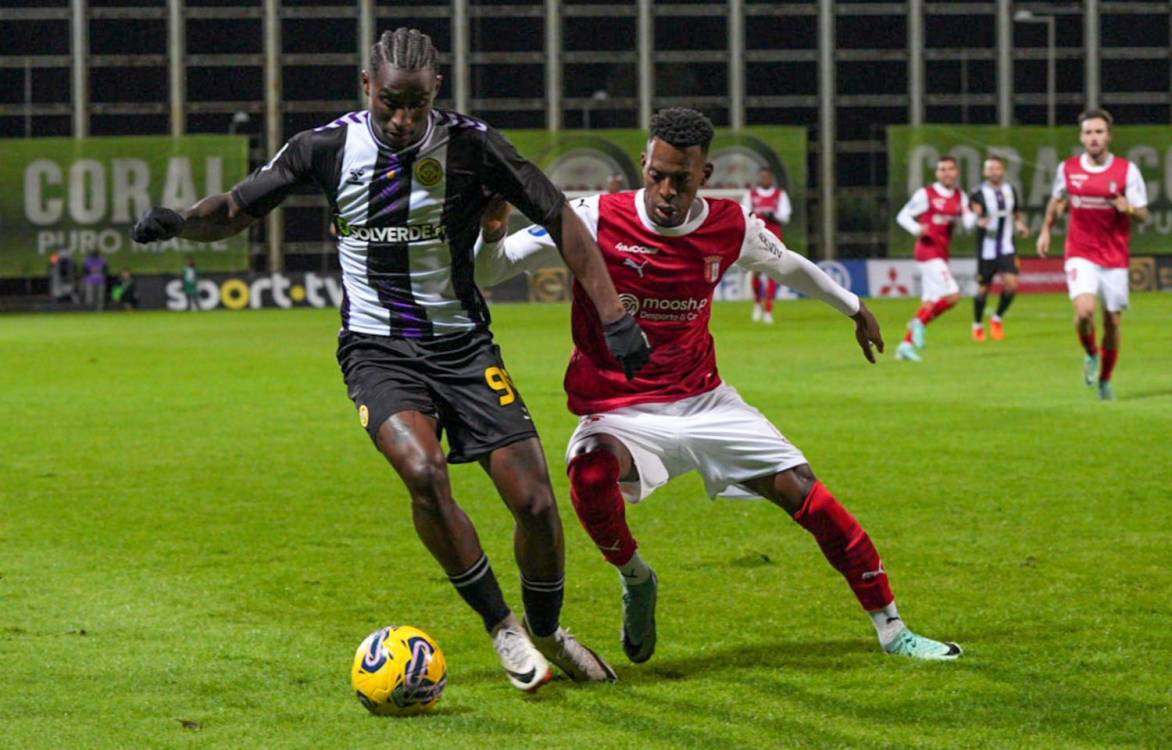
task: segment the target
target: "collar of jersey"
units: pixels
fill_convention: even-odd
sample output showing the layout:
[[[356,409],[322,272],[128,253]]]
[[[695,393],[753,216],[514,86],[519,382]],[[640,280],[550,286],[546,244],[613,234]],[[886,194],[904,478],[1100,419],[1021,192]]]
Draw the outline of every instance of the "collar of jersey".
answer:
[[[778,188],[775,186],[767,189],[759,187],[755,187],[755,191],[759,194],[766,197],[770,197],[775,194]]]
[[[368,130],[377,147],[381,150],[399,154],[406,154],[420,149],[430,141],[436,124],[436,114],[433,109],[429,114],[427,129],[421,138],[416,142],[398,151],[384,141],[378,133],[368,112],[366,119]]]
[[[1079,165],[1087,172],[1096,174],[1106,172],[1111,166],[1115,158],[1113,154],[1108,153],[1108,159],[1100,166],[1095,164],[1090,160],[1089,155],[1084,152],[1080,157]]]
[[[695,217],[676,227],[662,227],[654,223],[647,214],[644,199],[645,189],[638,189],[633,195],[638,216],[645,228],[663,236],[680,236],[687,235],[701,226],[708,217],[709,205],[703,197],[697,196],[696,200],[700,203],[701,209]]]
[[[951,198],[956,188],[946,188],[939,182],[934,182],[932,186],[935,191],[946,198]]]

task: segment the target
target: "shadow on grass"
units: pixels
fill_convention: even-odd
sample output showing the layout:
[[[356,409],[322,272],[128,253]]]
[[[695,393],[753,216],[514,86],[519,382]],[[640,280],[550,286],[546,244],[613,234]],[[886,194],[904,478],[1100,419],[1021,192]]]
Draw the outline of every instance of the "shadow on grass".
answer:
[[[1131,392],[1126,391],[1116,397],[1121,401],[1129,401],[1172,396],[1172,388],[1159,388],[1161,389],[1142,390]]]

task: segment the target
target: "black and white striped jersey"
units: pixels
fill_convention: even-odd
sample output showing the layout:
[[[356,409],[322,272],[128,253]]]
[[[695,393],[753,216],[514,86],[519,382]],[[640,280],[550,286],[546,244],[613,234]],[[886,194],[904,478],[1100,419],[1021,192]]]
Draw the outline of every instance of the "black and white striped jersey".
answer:
[[[970,204],[979,204],[983,210],[982,217],[987,217],[990,221],[986,227],[978,226],[977,237],[978,257],[985,260],[994,260],[1001,256],[1015,254],[1014,233],[1014,218],[1019,205],[1017,192],[1008,182],[996,187],[985,180],[969,196]]]
[[[313,183],[326,195],[333,215],[344,285],[341,326],[348,331],[426,340],[488,327],[488,308],[474,281],[474,247],[482,214],[492,194],[501,194],[536,224],[547,225],[561,212],[565,197],[536,166],[521,157],[505,138],[480,120],[452,112],[432,110],[425,135],[414,146],[395,152],[378,137],[366,111],[352,112],[327,125],[294,135],[271,160],[233,188],[232,195],[246,213],[259,218],[274,208],[299,185]]]

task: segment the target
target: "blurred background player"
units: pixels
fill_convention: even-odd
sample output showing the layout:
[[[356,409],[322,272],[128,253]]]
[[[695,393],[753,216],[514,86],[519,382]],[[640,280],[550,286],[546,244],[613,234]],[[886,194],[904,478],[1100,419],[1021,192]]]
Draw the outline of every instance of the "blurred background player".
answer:
[[[597,336],[593,310],[576,284],[571,314],[575,346],[565,378],[570,410],[581,417],[567,449],[571,496],[580,521],[607,561],[618,570],[623,589],[623,648],[631,662],[642,663],[652,656],[656,643],[655,612],[658,588],[656,575],[641,557],[626,521],[624,502],[640,502],[671,479],[694,470],[700,473],[710,495],[759,495],[779,506],[814,537],[827,560],[844,578],[871,619],[884,652],[921,659],[952,660],[962,654],[959,646],[916,635],[901,620],[883,563],[867,532],[814,474],[803,454],[762,414],[719,378],[710,322],[713,291],[733,263],[771,277],[853,318],[855,338],[870,363],[884,349],[878,322],[858,297],[837,284],[815,264],[791,251],[734,201],[697,197],[697,191],[710,178],[714,165],[706,160],[714,131],[708,118],[693,109],[660,110],[652,119],[644,165],[644,188],[638,191],[576,199],[571,204],[597,239],[617,289],[638,310],[654,346],[651,360],[635,379],[628,379]],[[485,285],[557,262],[556,251],[547,235],[521,230],[503,241],[486,244],[477,255],[477,278]],[[486,243],[503,238],[506,217],[488,212],[482,221]],[[638,249],[639,262],[630,263],[632,248]]]
[[[183,291],[187,301],[187,306],[190,311],[200,311],[199,288],[199,273],[192,256],[187,256],[182,273],[182,283]]]
[[[1015,230],[1023,239],[1029,236],[1016,189],[1005,182],[1006,163],[1002,157],[990,156],[983,164],[984,181],[969,195],[969,208],[976,219],[977,233],[977,262],[978,290],[974,300],[974,320],[972,334],[973,340],[982,341],[986,339],[983,317],[989,291],[995,276],[1000,276],[1002,290],[996,312],[991,320],[990,333],[994,340],[1004,339],[1003,317],[1012,303],[1018,287],[1018,270],[1014,239]]]
[[[104,311],[106,297],[108,264],[99,249],[93,249],[86,257],[84,261],[84,300],[86,305],[92,305],[95,311]]]
[[[473,247],[489,196],[502,193],[548,230],[587,296],[609,351],[632,377],[650,356],[646,337],[618,298],[596,244],[560,192],[536,166],[521,157],[504,137],[480,120],[458,113],[432,109],[442,81],[431,37],[413,28],[384,32],[371,50],[371,70],[361,72],[369,108],[293,136],[272,159],[226,193],[210,196],[182,213],[154,207],[134,227],[133,236],[140,243],[179,237],[201,241],[218,240],[240,232],[281,203],[298,186],[312,184],[324,192],[334,212],[344,287],[337,358],[362,427],[405,484],[417,534],[466,603],[480,616],[513,687],[534,691],[553,676],[547,658],[574,680],[605,681],[616,679],[608,664],[558,624],[565,590],[563,531],[542,448],[531,417],[493,341],[488,307],[474,280]],[[452,496],[447,463],[480,462],[514,517],[514,551],[521,574],[524,626],[508,607],[472,522]],[[440,437],[445,432],[449,445],[446,461]]]
[[[745,210],[763,221],[767,229],[780,240],[784,240],[783,225],[788,223],[792,215],[792,204],[785,190],[775,185],[775,177],[771,169],[764,167],[759,170],[757,184],[745,192],[742,204]],[[762,321],[768,325],[774,322],[772,312],[778,287],[777,281],[770,277],[757,273],[751,273],[750,278],[755,302],[752,314],[753,322]]]
[[[606,193],[611,194],[621,192],[625,187],[625,181],[623,175],[617,173],[609,175],[606,187]]]
[[[1057,169],[1051,197],[1037,241],[1038,254],[1045,258],[1050,250],[1052,225],[1068,203],[1070,212],[1065,243],[1065,271],[1069,294],[1074,306],[1076,330],[1085,352],[1083,379],[1089,387],[1097,384],[1101,400],[1113,400],[1112,374],[1119,355],[1121,319],[1129,301],[1130,236],[1132,220],[1144,222],[1149,218],[1146,185],[1138,167],[1133,163],[1110,153],[1112,117],[1106,110],[1094,109],[1083,112],[1078,119],[1083,153],[1065,160]],[[1101,349],[1096,345],[1094,323],[1097,296],[1103,300],[1103,332]]]
[[[898,359],[921,361],[919,351],[926,345],[925,326],[956,305],[959,299],[959,288],[949,269],[950,245],[954,226],[968,213],[962,193],[957,187],[959,174],[956,158],[946,155],[938,159],[935,172],[936,181],[916,191],[897,215],[898,224],[916,238],[915,254],[922,285],[921,306],[916,316],[909,322],[907,333],[895,352]]]

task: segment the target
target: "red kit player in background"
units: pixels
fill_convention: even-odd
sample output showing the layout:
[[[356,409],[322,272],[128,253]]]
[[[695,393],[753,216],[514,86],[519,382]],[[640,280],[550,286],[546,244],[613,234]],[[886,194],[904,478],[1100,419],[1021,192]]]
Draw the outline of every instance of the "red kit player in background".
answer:
[[[657,578],[640,556],[626,520],[624,501],[639,502],[673,478],[694,470],[700,473],[711,496],[734,493],[762,496],[780,507],[815,538],[830,564],[841,573],[871,618],[885,652],[923,659],[955,659],[961,648],[916,635],[901,621],[884,567],[872,541],[857,520],[816,477],[802,452],[719,376],[709,323],[714,289],[733,264],[767,275],[852,317],[855,336],[867,360],[876,361],[872,346],[884,351],[878,322],[858,297],[835,283],[812,262],[793,252],[734,201],[696,197],[714,169],[706,157],[714,132],[707,117],[691,109],[666,109],[654,116],[643,164],[644,189],[574,200],[571,204],[596,238],[621,299],[649,336],[653,349],[650,362],[630,380],[597,333],[596,312],[580,287],[574,286],[572,324],[575,346],[565,379],[570,409],[581,418],[566,450],[572,501],[581,522],[607,561],[618,569],[623,587],[623,649],[634,663],[646,662],[655,650]],[[484,243],[477,255],[477,282],[485,285],[559,262],[555,247],[540,226],[521,231],[504,239],[504,212],[490,209],[482,221]]]
[[[774,173],[767,166],[759,169],[757,185],[747,191],[742,201],[745,210],[763,221],[765,227],[780,239],[784,240],[783,225],[788,223],[792,215],[792,205],[787,193],[782,187],[776,186]],[[767,324],[773,324],[772,312],[778,287],[777,280],[759,273],[751,273],[751,282],[755,302],[751,318],[755,322],[762,321]]]
[[[915,255],[922,282],[922,304],[916,316],[908,323],[908,331],[896,351],[897,359],[921,361],[919,351],[925,347],[925,328],[932,321],[956,305],[959,299],[959,289],[948,267],[951,239],[955,224],[963,219],[966,225],[975,224],[975,217],[969,213],[964,195],[957,187],[959,172],[955,158],[945,155],[938,160],[935,172],[936,182],[917,190],[897,215],[897,223],[916,238]]]
[[[1112,117],[1105,110],[1090,110],[1079,115],[1080,139],[1085,151],[1059,165],[1047,211],[1037,242],[1038,255],[1046,257],[1050,250],[1052,225],[1068,203],[1071,210],[1065,243],[1065,270],[1069,294],[1074,306],[1076,330],[1085,352],[1084,381],[1089,387],[1097,384],[1101,400],[1113,400],[1112,375],[1119,353],[1122,312],[1127,308],[1129,299],[1130,234],[1133,219],[1142,223],[1148,220],[1146,185],[1136,164],[1110,153]],[[1096,345],[1094,325],[1096,297],[1103,299],[1103,332],[1101,348]]]

